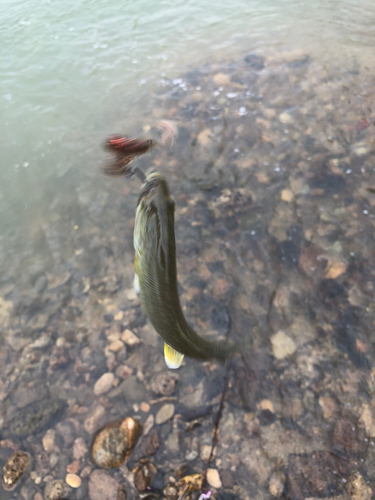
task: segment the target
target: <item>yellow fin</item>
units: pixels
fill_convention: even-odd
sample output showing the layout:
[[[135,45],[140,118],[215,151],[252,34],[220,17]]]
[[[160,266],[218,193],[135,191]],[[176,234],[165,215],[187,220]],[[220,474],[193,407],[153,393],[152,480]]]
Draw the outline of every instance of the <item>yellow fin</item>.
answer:
[[[166,344],[164,344],[164,355],[166,364],[168,368],[172,369],[176,369],[180,367],[182,363],[184,356],[184,355],[173,349],[173,348]]]
[[[133,288],[134,286],[134,291],[138,296],[140,293],[140,289],[139,278],[137,274],[138,273],[135,273],[134,277]]]

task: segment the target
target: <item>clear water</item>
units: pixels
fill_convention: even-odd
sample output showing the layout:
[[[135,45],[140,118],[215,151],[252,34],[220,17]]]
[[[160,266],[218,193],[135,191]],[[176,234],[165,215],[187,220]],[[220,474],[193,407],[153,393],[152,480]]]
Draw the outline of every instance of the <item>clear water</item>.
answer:
[[[375,6],[371,0],[322,1],[316,2],[282,0],[225,2],[173,1],[148,2],[144,1],[81,1],[58,3],[54,1],[3,1],[1,5],[0,36],[1,112],[0,135],[2,143],[1,174],[3,196],[30,201],[43,198],[43,179],[64,172],[73,166],[90,170],[96,164],[99,154],[99,143],[104,135],[136,123],[138,111],[150,96],[152,85],[164,76],[174,77],[187,66],[256,50],[285,49],[309,50],[323,65],[334,60],[344,65],[356,58],[365,66],[374,69],[375,21]]]

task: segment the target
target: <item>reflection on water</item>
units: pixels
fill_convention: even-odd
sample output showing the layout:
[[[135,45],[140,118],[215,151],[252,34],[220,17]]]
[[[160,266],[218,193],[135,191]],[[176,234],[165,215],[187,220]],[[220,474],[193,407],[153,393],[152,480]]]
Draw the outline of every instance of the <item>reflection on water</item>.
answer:
[[[374,11],[349,2],[332,3],[322,11],[273,3],[256,10],[262,30],[247,35],[251,49],[245,52],[245,22],[239,8],[231,10],[234,29],[226,20],[224,6],[204,20],[187,4],[178,5],[187,27],[194,26],[188,36],[190,53],[174,31],[159,40],[168,58],[157,58],[152,44],[155,22],[169,21],[176,31],[182,28],[174,9],[165,20],[158,6],[140,18],[139,3],[127,5],[127,17],[111,4],[99,23],[94,7],[71,6],[75,16],[62,15],[65,41],[83,56],[67,60],[65,52],[49,68],[51,74],[37,73],[47,66],[44,38],[55,26],[53,4],[27,5],[21,16],[17,4],[9,5],[7,30],[26,37],[15,49],[16,60],[2,59],[12,96],[5,99],[7,146],[2,169],[0,256],[0,458],[2,465],[13,451],[24,450],[33,460],[14,491],[2,491],[1,498],[115,500],[119,484],[133,497],[151,485],[155,496],[164,488],[164,498],[177,499],[186,475],[203,472],[210,453],[213,426],[223,392],[226,369],[214,363],[201,363],[187,359],[180,370],[168,373],[163,360],[162,343],[148,323],[133,289],[133,222],[139,187],[138,179],[103,179],[97,172],[99,147],[107,132],[137,132],[163,117],[178,123],[179,137],[171,150],[156,149],[136,161],[145,172],[157,169],[166,176],[176,203],[176,236],[180,294],[185,315],[199,333],[213,339],[225,335],[245,343],[247,349],[233,360],[215,454],[206,475],[212,493],[217,499],[351,497],[371,500],[374,494],[375,441],[374,302],[374,243],[375,195],[367,188],[375,188],[374,77],[364,61],[373,40],[369,20]],[[107,423],[134,417],[143,426],[143,434],[125,466],[105,471],[95,467],[89,456],[93,434]],[[122,67],[129,64],[125,43],[113,22],[117,15],[131,21],[142,50],[135,57],[140,60],[154,50],[147,69],[127,73],[131,86],[125,94]],[[326,52],[301,12],[315,20],[330,8],[330,23],[321,21],[321,40],[337,41]],[[218,49],[227,44],[226,57],[209,59],[204,49],[211,43]],[[350,57],[328,60],[344,41]],[[26,46],[37,58],[25,68]],[[96,31],[95,40],[70,34]],[[133,88],[149,70],[151,82]],[[303,49],[278,50],[295,44],[299,35]],[[107,30],[118,45],[97,34]],[[52,41],[47,48],[52,57],[59,45]],[[182,59],[178,64],[169,59],[172,50]],[[93,46],[104,51],[97,60]],[[249,3],[239,6],[250,16]],[[76,79],[70,65],[82,75]],[[284,19],[272,17],[283,10]],[[286,37],[291,25],[297,31]],[[220,45],[218,28],[224,29]],[[34,29],[44,22],[45,31]]]

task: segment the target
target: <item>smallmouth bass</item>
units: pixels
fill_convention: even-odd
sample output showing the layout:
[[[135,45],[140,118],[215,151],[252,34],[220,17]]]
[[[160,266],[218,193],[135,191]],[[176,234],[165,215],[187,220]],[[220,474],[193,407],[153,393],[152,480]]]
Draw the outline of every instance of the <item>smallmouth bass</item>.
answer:
[[[141,300],[146,313],[154,328],[164,341],[164,352],[166,364],[170,368],[177,368],[181,365],[184,355],[197,359],[204,360],[215,358],[223,362],[234,352],[235,346],[227,341],[210,341],[199,336],[188,323],[182,311],[178,294],[176,256],[176,248],[174,228],[174,217],[175,203],[169,192],[169,188],[166,180],[160,173],[154,172],[146,177],[141,188],[137,206],[134,231],[135,263],[135,269],[138,280]]]
[[[123,160],[119,161],[117,153],[111,166],[104,169],[106,175],[123,176],[135,174],[143,181],[137,205],[134,228],[135,272],[134,288],[140,295],[142,305],[151,323],[164,342],[164,355],[167,366],[172,369],[180,367],[185,355],[200,360],[218,359],[222,363],[237,350],[235,345],[225,340],[213,341],[202,338],[193,329],[186,320],[181,307],[178,293],[176,255],[176,246],[174,228],[174,219],[175,203],[170,194],[167,180],[157,171],[146,176],[138,169],[127,170],[127,166],[133,158],[152,146],[144,142],[148,139],[129,139],[112,136],[122,146],[128,144],[130,148],[122,152]],[[168,122],[161,122],[159,143],[166,144],[172,141],[174,131],[173,126]]]

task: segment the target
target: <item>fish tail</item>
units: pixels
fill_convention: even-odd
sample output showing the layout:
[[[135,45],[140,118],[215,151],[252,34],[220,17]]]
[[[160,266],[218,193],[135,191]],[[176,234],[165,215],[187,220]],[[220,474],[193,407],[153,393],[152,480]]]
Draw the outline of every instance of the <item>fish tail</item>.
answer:
[[[184,356],[184,355],[179,352],[168,345],[168,344],[164,343],[164,355],[166,364],[168,368],[172,369],[176,369],[180,367],[182,363]]]

